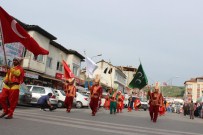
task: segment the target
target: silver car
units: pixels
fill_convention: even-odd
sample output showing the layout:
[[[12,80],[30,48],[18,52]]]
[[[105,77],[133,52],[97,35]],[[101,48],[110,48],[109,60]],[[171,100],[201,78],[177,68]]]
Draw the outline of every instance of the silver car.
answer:
[[[48,93],[52,93],[52,97],[49,99],[51,104],[55,106],[57,106],[58,102],[57,98],[56,97],[56,93],[55,95],[54,89],[53,89],[49,87],[40,86],[36,85],[27,85],[27,86],[32,94],[32,97],[31,104],[37,104],[38,100],[41,96],[48,95]]]

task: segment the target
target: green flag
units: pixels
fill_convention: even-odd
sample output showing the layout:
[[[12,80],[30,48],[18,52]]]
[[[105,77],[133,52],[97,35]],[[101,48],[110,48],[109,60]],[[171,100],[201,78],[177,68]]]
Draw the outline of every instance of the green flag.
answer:
[[[148,84],[148,80],[142,67],[142,66],[141,62],[136,73],[134,77],[130,83],[129,86],[131,88],[137,88],[142,89],[144,87]]]

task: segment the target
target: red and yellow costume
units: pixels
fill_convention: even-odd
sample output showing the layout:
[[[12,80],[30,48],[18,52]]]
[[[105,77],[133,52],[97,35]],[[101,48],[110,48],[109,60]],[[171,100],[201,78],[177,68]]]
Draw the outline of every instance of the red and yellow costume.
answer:
[[[99,100],[101,99],[102,93],[102,87],[98,85],[93,85],[90,89],[90,95],[91,99],[90,103],[90,107],[92,111],[92,114],[94,117],[97,111],[97,109],[99,105]]]
[[[64,102],[67,109],[67,110],[65,111],[70,112],[70,110],[71,110],[74,98],[76,95],[76,88],[73,84],[69,84],[69,86],[68,84],[65,90],[66,95],[65,102]]]
[[[107,110],[111,109],[110,108],[110,100],[109,95],[110,94],[106,95],[105,99],[104,108]]]
[[[20,84],[23,83],[24,73],[24,72],[23,68],[19,65],[17,66],[15,66],[9,69],[8,70],[6,76],[3,81],[4,81],[4,84],[1,95],[0,96],[0,102],[2,106],[4,113],[11,117],[13,116],[13,113],[17,105],[19,96],[19,92]],[[9,103],[9,107],[7,101],[7,99]]]
[[[166,109],[165,105],[164,104],[163,95],[161,100],[162,104],[159,109],[159,116],[161,116],[165,115]]]
[[[120,90],[118,93],[117,100],[117,113],[122,112],[123,106],[123,100],[124,100],[122,95],[121,94]]]
[[[156,122],[158,117],[159,107],[162,106],[162,102],[163,104],[162,99],[162,94],[157,92],[158,91],[153,92],[152,93],[150,92],[148,93],[150,100],[149,98],[149,102],[150,108],[149,109],[151,120],[154,122]]]
[[[138,98],[137,97],[134,101],[134,105],[135,111],[139,110],[139,108],[141,105],[140,99]]]

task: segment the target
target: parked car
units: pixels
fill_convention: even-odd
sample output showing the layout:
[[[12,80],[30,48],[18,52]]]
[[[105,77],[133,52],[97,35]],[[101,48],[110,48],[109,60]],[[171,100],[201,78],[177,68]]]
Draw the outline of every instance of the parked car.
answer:
[[[55,90],[54,91],[56,95],[56,97],[58,101],[57,107],[60,108],[64,107],[64,103],[66,95],[64,91],[62,90],[53,89]]]
[[[76,92],[76,96],[73,101],[73,106],[77,108],[88,107],[89,105],[89,95],[85,95],[84,93]],[[56,97],[58,100],[58,104],[57,106],[61,108],[61,107],[65,107],[64,103],[66,96],[65,92],[62,90],[56,90],[55,88],[54,92],[55,90]]]
[[[20,85],[20,87],[19,91],[20,89],[19,94],[18,105],[30,105],[31,99],[32,99],[32,95],[27,86],[23,83],[23,84]],[[0,94],[1,94],[3,86],[3,84],[1,81],[0,88]]]
[[[20,85],[20,91],[19,96],[18,105],[31,105],[30,102],[31,104],[32,97],[32,93],[30,92],[28,87],[24,84],[24,83]]]
[[[144,110],[145,111],[149,108],[149,104],[148,103],[147,98],[142,98],[141,96],[140,100],[141,104],[140,108]]]
[[[52,97],[49,99],[51,104],[52,104],[52,105],[57,107],[58,101],[56,98],[56,96],[54,91],[55,90],[49,87],[40,86],[36,85],[27,85],[27,86],[32,94],[32,98],[31,103],[32,105],[36,105],[38,101],[38,100],[41,96],[48,95],[48,93],[52,93]]]
[[[82,93],[76,92],[76,97],[73,102],[73,105],[77,108],[88,107],[89,105],[89,100],[90,102],[89,97],[89,96]]]
[[[124,94],[124,98],[125,96],[124,101],[124,107],[127,108],[128,106],[129,101],[128,98],[129,100],[129,95],[128,94]]]

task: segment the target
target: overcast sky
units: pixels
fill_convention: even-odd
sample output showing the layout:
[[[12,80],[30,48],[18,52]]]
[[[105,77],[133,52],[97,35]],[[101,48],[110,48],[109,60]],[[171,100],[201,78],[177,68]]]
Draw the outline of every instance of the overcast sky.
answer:
[[[132,66],[137,68],[140,64],[139,59],[140,59],[150,84],[154,83],[155,81],[166,82],[172,78],[173,85],[182,86],[186,80],[188,80],[193,77],[203,76],[203,1],[201,0],[14,0],[16,1],[1,0],[0,4],[9,14],[28,24],[37,25],[44,29],[56,37],[57,37],[57,42],[69,49],[73,49],[84,55],[84,50],[89,57],[91,57],[102,53],[102,57],[95,57],[93,61],[98,61],[102,59],[109,61],[116,66]],[[178,76],[180,78],[174,78]]]

